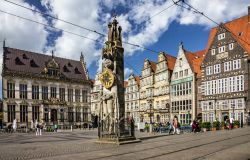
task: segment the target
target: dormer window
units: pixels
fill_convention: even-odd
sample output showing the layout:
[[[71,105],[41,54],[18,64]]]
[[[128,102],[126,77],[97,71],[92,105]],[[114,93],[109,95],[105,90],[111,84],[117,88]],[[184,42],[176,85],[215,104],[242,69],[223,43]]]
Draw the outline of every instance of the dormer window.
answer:
[[[29,59],[26,54],[23,54],[23,59]]]
[[[76,74],[81,74],[81,73],[76,66],[75,71]]]
[[[48,69],[48,74],[51,76],[57,76],[58,74],[58,70],[56,69],[50,69],[52,68]]]
[[[15,59],[15,64],[18,65],[24,65],[24,63],[19,59],[21,58],[17,57]]]
[[[68,66],[64,65],[63,70],[65,72],[70,72],[70,70],[66,67]]]
[[[211,51],[211,55],[215,55],[215,49],[212,49]]]
[[[225,38],[225,33],[220,34],[218,36],[218,40],[221,40]]]
[[[34,62],[36,61],[32,60],[30,62],[30,66],[33,67],[40,67]]]
[[[69,61],[68,66],[69,67],[73,67],[71,63]]]
[[[229,45],[229,50],[233,50],[234,46],[233,42],[232,44],[231,42]]]

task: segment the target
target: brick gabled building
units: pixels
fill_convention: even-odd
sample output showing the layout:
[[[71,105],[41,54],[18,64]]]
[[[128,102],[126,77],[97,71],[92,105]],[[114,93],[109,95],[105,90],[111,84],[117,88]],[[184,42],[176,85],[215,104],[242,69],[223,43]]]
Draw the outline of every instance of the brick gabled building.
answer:
[[[250,112],[250,103],[249,98],[250,94],[249,87],[250,50],[250,9],[248,6],[248,15],[239,18],[223,24],[223,23],[216,27],[211,29],[206,54],[201,66],[202,74],[201,78],[202,90],[202,95],[200,101],[202,109],[203,121],[208,121],[212,122],[216,120],[223,121],[227,118],[233,117],[237,120],[243,119],[245,122],[245,118]]]
[[[90,123],[90,95],[91,83],[88,77],[88,73],[82,53],[79,61],[78,61],[57,57],[55,57],[52,51],[52,56],[7,47],[3,46],[3,69],[2,73],[3,87],[3,111],[4,117],[3,121],[6,123],[12,123],[15,118],[17,121],[18,127],[24,125],[31,128],[31,121],[35,122],[36,120],[40,123],[43,123],[47,125],[58,124],[60,127],[72,125],[80,126],[84,123]]]

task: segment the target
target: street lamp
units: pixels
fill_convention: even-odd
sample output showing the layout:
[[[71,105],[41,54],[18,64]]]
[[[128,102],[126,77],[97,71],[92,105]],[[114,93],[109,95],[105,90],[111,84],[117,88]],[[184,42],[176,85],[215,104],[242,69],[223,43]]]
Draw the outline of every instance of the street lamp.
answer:
[[[25,116],[26,120],[26,134],[28,131],[28,106],[26,112],[26,118]]]

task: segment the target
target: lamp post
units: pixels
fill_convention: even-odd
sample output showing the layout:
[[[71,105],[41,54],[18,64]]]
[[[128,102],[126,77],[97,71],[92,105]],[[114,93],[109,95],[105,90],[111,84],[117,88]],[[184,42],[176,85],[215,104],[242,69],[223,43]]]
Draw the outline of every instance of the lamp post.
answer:
[[[28,106],[26,112],[26,118],[25,116],[26,120],[26,134],[28,131]]]
[[[233,119],[235,119],[235,115],[234,114],[235,114],[234,112],[235,108],[235,105],[233,104],[232,106],[233,110]]]

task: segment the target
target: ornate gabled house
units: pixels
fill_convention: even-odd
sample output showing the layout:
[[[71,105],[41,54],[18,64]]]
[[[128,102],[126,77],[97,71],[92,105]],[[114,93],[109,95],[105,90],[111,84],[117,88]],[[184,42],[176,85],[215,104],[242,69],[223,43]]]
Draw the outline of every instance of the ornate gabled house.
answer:
[[[163,52],[158,53],[158,61],[156,65],[156,69],[154,77],[154,105],[155,113],[154,111],[155,122],[160,122],[164,123],[165,122],[170,121],[170,80],[174,67],[176,59],[176,58],[170,55]]]
[[[202,72],[202,96],[200,100],[202,108],[203,121],[208,121],[212,122],[217,119],[220,121],[224,121],[228,118],[232,117],[240,121],[245,121],[245,117],[250,114],[249,87],[249,66],[250,58],[249,60],[250,50],[250,8],[248,8],[248,15],[239,18],[229,22],[220,25],[212,29],[211,30],[208,42],[208,46],[206,55],[201,66]]]
[[[175,116],[177,116],[181,124],[190,124],[192,120],[196,118],[197,114],[197,110],[196,95],[197,89],[196,85],[197,81],[197,76],[200,72],[200,67],[198,62],[201,61],[201,58],[205,52],[204,50],[193,53],[192,53],[188,51],[184,50],[182,43],[181,43],[179,47],[179,50],[177,58],[171,79],[171,119]]]
[[[154,114],[153,116],[154,108],[153,106],[154,102],[154,93],[153,95],[154,87],[154,74],[156,71],[156,63],[147,59],[144,60],[144,65],[142,71],[142,73],[140,81],[140,121],[143,122],[147,122],[149,123],[154,121]]]
[[[88,77],[88,73],[82,53],[79,61],[55,57],[52,51],[52,56],[16,49],[3,46],[3,69],[2,74],[3,86],[3,105],[4,123],[12,123],[15,118],[19,127],[23,125],[31,127],[32,122],[38,121],[39,123],[43,123],[47,125],[58,124],[60,127],[72,125],[80,126],[82,124],[90,122],[90,95],[91,83]]]
[[[96,80],[92,80],[92,84],[91,97],[91,115],[94,116],[99,116],[100,108],[100,92],[102,88],[102,85],[99,79],[99,75],[101,74],[97,73],[95,79]]]
[[[125,109],[126,117],[128,116],[132,116],[135,122],[135,124],[138,124],[140,121],[139,107],[140,103],[140,84],[140,77],[133,74],[131,74],[128,79],[124,86],[125,86],[126,90],[125,91]]]

